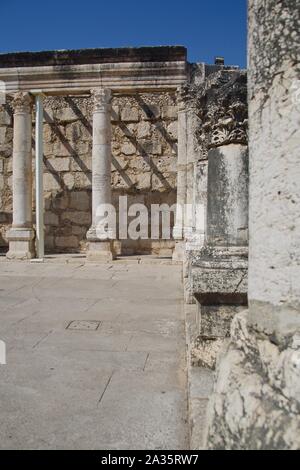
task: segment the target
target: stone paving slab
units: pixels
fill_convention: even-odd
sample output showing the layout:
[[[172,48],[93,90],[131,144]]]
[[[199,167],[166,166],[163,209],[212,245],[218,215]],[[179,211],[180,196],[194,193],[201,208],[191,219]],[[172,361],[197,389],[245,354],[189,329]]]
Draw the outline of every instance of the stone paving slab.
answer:
[[[57,262],[53,259],[44,263],[8,262],[1,258],[0,269],[0,339],[5,340],[7,347],[7,365],[0,367],[0,449],[188,449],[187,401],[185,350],[185,337],[181,267],[169,264],[119,263],[100,265],[85,263],[78,257],[70,257],[71,262],[65,262],[61,256]],[[99,321],[97,330],[67,329],[71,321]]]

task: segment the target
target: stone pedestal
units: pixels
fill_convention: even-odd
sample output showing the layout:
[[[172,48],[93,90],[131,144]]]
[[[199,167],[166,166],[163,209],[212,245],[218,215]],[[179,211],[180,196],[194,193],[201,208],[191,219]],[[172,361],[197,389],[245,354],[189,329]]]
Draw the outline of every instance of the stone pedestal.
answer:
[[[193,364],[214,369],[217,356],[219,351],[223,344],[223,339],[230,336],[230,328],[233,317],[238,313],[246,308],[247,304],[247,293],[248,251],[245,247],[241,249],[232,247],[222,248],[204,247],[200,253],[200,257],[193,260],[191,268],[192,291],[196,299],[198,306],[199,323],[201,326],[201,331],[194,347],[198,351],[194,354],[198,359],[198,364]]]
[[[8,259],[32,259],[35,255],[35,249],[34,240],[35,234],[33,229],[30,229],[13,227],[9,231],[7,237],[9,241],[9,250],[6,255]]]
[[[208,154],[208,192],[207,215],[207,231],[205,245],[193,259],[191,265],[191,272],[192,292],[198,303],[201,330],[196,346],[199,365],[214,368],[217,355],[225,337],[230,337],[230,326],[234,315],[247,306],[247,288],[248,250],[247,246],[248,234],[248,158],[247,145],[232,144],[211,149]]]
[[[111,262],[113,260],[112,247],[112,242],[110,241],[101,241],[98,240],[94,241],[89,241],[89,246],[87,256],[88,261],[93,261],[107,263]]]
[[[175,242],[175,246],[172,257],[173,261],[183,261],[185,256],[185,241],[183,240],[176,240]]]
[[[93,138],[92,161],[92,225],[87,234],[87,238],[89,245],[87,255],[87,259],[102,262],[110,262],[113,258],[111,244],[114,234],[109,230],[105,230],[101,225],[101,217],[104,215],[106,206],[111,204],[111,107],[110,103],[111,99],[111,91],[107,89],[99,88],[92,90],[93,104]]]
[[[7,237],[9,241],[9,250],[7,254],[7,259],[31,259],[34,255],[34,232],[32,226],[32,118],[31,114],[32,108],[32,99],[28,93],[18,92],[15,96],[13,101],[14,111],[13,161],[13,222],[12,227],[9,231]]]

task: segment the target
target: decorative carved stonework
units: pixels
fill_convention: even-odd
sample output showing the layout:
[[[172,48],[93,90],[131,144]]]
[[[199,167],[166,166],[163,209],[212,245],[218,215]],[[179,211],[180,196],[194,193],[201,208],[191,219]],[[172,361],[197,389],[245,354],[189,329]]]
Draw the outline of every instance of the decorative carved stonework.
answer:
[[[189,91],[189,87],[186,85],[185,85],[177,88],[177,99],[178,111],[182,111],[186,110],[190,97]]]
[[[30,113],[32,109],[33,102],[32,98],[30,94],[26,92],[17,92],[14,96],[12,105],[13,103],[14,112],[17,113]]]
[[[238,143],[247,144],[247,125],[248,121],[246,119],[241,122],[239,122],[235,115],[235,111],[238,107],[242,107],[242,103],[236,103],[227,110],[227,115],[217,121],[217,123],[212,125],[210,135],[210,141],[209,146],[210,148],[232,143]]]
[[[202,123],[199,133],[199,139],[207,148],[211,148],[233,143],[247,144],[248,139],[247,134],[248,125],[247,102],[247,81],[246,72],[224,71],[219,71],[211,76],[206,82],[198,98],[199,117]]]
[[[111,90],[106,88],[96,88],[91,90],[91,95],[93,98],[93,112],[101,112],[107,111],[111,101]]]

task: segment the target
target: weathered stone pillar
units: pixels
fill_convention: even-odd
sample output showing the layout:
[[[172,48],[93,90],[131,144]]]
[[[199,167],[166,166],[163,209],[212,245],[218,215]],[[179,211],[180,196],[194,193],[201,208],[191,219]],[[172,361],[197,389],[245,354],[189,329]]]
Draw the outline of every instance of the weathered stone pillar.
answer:
[[[201,158],[201,150],[199,147],[198,136],[198,132],[201,125],[201,122],[198,116],[197,99],[197,95],[191,85],[191,89],[189,93],[186,97],[187,132],[187,147],[186,154],[187,152],[186,181],[186,200],[187,208],[184,227],[185,236],[188,245],[191,244],[199,247],[199,237],[197,237],[196,228],[196,209],[197,181],[198,163]]]
[[[206,117],[207,123],[203,118],[203,123],[208,133],[208,179],[206,235],[204,247],[193,256],[191,269],[192,291],[198,303],[201,330],[196,342],[197,355],[200,365],[202,356],[204,366],[214,367],[217,353],[222,344],[224,337],[229,336],[231,319],[243,306],[247,305],[247,270],[248,240],[248,155],[246,129],[247,106],[246,101],[246,75],[242,72],[226,72],[224,76],[220,76],[217,81],[220,85],[218,94],[208,108]]]
[[[280,1],[276,0],[249,0],[249,119],[250,179],[249,310],[236,316],[232,324],[230,342],[222,352],[218,366],[215,393],[211,402],[209,417],[208,447],[212,449],[278,449],[300,449],[300,215],[299,124],[300,120],[299,79],[300,46],[299,42],[300,12],[297,0]]]
[[[202,62],[198,64],[192,64],[189,68],[189,79],[186,96],[185,96],[187,120],[187,161],[186,208],[184,229],[185,243],[185,253],[183,267],[184,298],[186,304],[195,304],[195,299],[192,293],[191,286],[190,270],[191,262],[194,252],[198,252],[202,247],[204,242],[205,224],[206,198],[204,194],[207,183],[207,173],[202,164],[204,159],[206,159],[203,150],[202,142],[198,141],[201,127],[201,120],[199,116],[199,106],[198,97],[204,85],[205,79],[205,66]]]
[[[178,108],[178,141],[177,186],[177,207],[175,223],[173,230],[173,237],[175,240],[175,249],[173,255],[173,259],[179,261],[183,261],[184,257],[184,234],[185,214],[187,179],[186,167],[187,163],[187,116],[185,104],[185,89],[181,86],[178,90],[177,98]]]
[[[250,321],[258,330],[275,337],[277,344],[281,344],[300,330],[300,157],[299,153],[300,143],[300,18],[299,3],[295,0],[280,2],[270,1],[269,6],[260,0],[251,0],[249,7],[249,53],[250,71],[249,96],[250,128],[250,173],[251,177],[250,198],[250,222],[251,238],[249,248],[251,259],[249,266],[249,295]],[[266,20],[270,14],[283,19],[281,26],[275,35],[271,27],[267,27],[260,17],[261,9]],[[272,67],[265,67],[273,51]],[[261,43],[259,48],[255,40],[257,34]],[[263,27],[263,33],[258,29]]]
[[[34,257],[34,246],[33,242],[34,236],[34,232],[32,226],[32,117],[31,113],[32,109],[32,100],[29,93],[19,92],[15,95],[13,103],[14,109],[14,126],[13,149],[13,221],[12,228],[8,231],[9,249],[7,254],[7,258],[12,259],[28,259]]]
[[[93,102],[93,138],[92,161],[92,225],[87,234],[87,238],[89,242],[88,253],[88,259],[93,259],[101,261],[108,262],[112,260],[112,251],[111,247],[113,235],[112,231],[105,229],[100,223],[101,215],[104,216],[105,211],[104,206],[111,204],[111,103],[111,93],[110,89],[98,88],[91,91]]]
[[[197,221],[196,220],[196,211],[198,217],[201,217],[197,205],[197,184],[198,180],[197,176],[199,153],[199,148],[197,140],[199,125],[199,119],[197,115],[197,100],[192,91],[192,87],[190,87],[190,92],[186,97],[187,136],[187,148],[186,153],[187,157],[186,172],[186,208],[184,216],[184,241],[185,239],[184,252],[183,277],[185,302],[188,304],[195,304],[195,299],[191,291],[191,285],[189,276],[190,266],[190,259],[194,251],[201,249],[201,236],[196,230]]]
[[[247,246],[248,242],[248,147],[243,144],[232,143],[211,149],[208,154],[208,186],[209,188],[207,200],[207,225],[206,244],[215,247],[238,247]]]

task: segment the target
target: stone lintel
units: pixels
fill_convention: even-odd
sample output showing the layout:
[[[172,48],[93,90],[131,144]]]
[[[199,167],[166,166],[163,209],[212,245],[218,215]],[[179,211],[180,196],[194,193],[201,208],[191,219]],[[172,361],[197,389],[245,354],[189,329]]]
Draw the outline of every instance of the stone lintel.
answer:
[[[0,54],[0,68],[19,67],[50,66],[57,66],[83,64],[90,64],[130,62],[156,62],[183,61],[187,61],[187,49],[183,46],[155,46],[153,47],[145,47],[103,48],[99,48],[72,50],[60,50],[29,52],[17,52]]]
[[[70,94],[74,88],[76,93],[88,93],[90,89],[98,87],[110,88],[116,92],[129,92],[151,90],[175,90],[187,81],[188,73],[186,55],[179,52],[171,53],[154,52],[147,54],[145,50],[137,54],[113,54],[110,58],[109,53],[98,56],[91,53],[92,59],[87,53],[75,51],[61,51],[65,53],[61,56],[59,51],[57,57],[53,52],[9,54],[0,54],[0,80],[5,81],[7,93],[40,89],[46,94]],[[84,59],[78,59],[82,55]]]

